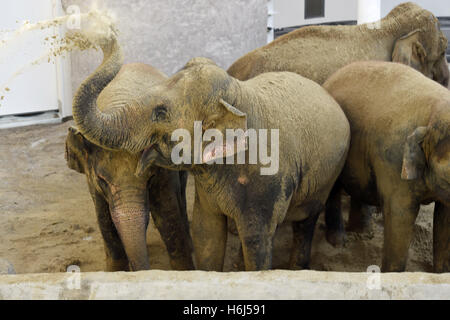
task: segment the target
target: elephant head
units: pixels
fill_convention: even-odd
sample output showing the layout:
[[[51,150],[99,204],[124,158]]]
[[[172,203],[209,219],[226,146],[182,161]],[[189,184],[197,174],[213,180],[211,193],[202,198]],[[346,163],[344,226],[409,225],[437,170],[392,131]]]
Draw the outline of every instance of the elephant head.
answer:
[[[402,171],[401,178],[407,180],[424,179],[434,199],[436,199],[448,206],[450,205],[450,109],[450,105],[447,105],[444,112],[437,113],[431,122],[429,126],[416,128],[408,137],[404,149]]]
[[[395,41],[392,56],[392,61],[409,65],[426,76],[436,81],[446,87],[448,86],[449,78],[449,72],[446,57],[446,52],[448,41],[440,29],[438,20],[430,13],[427,15],[422,15],[420,19],[424,20],[422,24],[422,28],[416,29],[401,37]]]
[[[426,194],[429,200],[435,201],[433,221],[433,267],[435,272],[448,272],[450,266],[450,262],[448,254],[450,245],[449,238],[450,194],[450,106],[448,102],[444,112],[438,113],[428,126],[418,127],[408,137],[404,149],[401,178],[410,181],[420,180],[425,181],[428,191]]]
[[[108,270],[127,269],[120,260],[126,260],[126,265],[130,264],[132,270],[148,269],[149,265],[146,244],[146,233],[149,217],[149,209],[169,253],[170,262],[173,269],[184,270],[193,268],[191,243],[187,218],[184,192],[186,184],[186,174],[159,169],[147,170],[147,174],[136,177],[134,174],[140,155],[118,150],[111,150],[103,146],[104,138],[113,133],[117,135],[114,141],[121,141],[132,123],[120,115],[130,108],[136,113],[141,101],[139,98],[151,87],[167,78],[164,74],[152,67],[141,63],[133,63],[122,66],[122,54],[116,38],[113,36],[100,44],[104,54],[104,59],[100,67],[82,83],[75,96],[73,106],[74,118],[80,129],[70,128],[66,143],[66,157],[69,167],[87,176],[89,188],[96,207],[100,227],[105,242]],[[115,146],[107,137],[106,141]]]
[[[444,87],[448,87],[450,74],[449,70],[449,66],[444,52],[444,56],[443,59],[439,59],[435,64],[433,68],[433,78],[436,82],[441,83]]]
[[[152,164],[168,168],[182,168],[191,167],[196,164],[211,162],[216,159],[231,156],[239,151],[237,146],[244,141],[225,139],[227,129],[247,131],[247,115],[228,102],[238,103],[240,90],[236,81],[209,59],[203,58],[194,58],[187,63],[183,69],[168,80],[148,92],[142,104],[145,105],[145,110],[141,117],[152,120],[150,124],[144,124],[146,128],[146,143],[138,142],[137,147],[144,151],[137,167],[136,173],[138,176],[144,174]],[[183,143],[188,146],[181,151],[186,161],[183,166],[175,165],[172,160],[175,150],[177,157],[181,150],[174,148],[179,143],[178,138],[173,136],[180,130],[184,130]],[[200,139],[203,153],[196,153],[195,139]],[[223,139],[217,140],[218,135]]]
[[[149,269],[149,261],[146,242],[146,232],[149,219],[149,203],[148,184],[150,173],[136,178],[134,171],[140,157],[124,151],[109,151],[90,142],[76,129],[71,126],[66,141],[66,159],[69,168],[86,175],[89,189],[95,204],[98,216],[100,228],[105,241],[115,237],[120,239],[126,254],[121,257],[120,250],[106,250],[108,269],[115,261],[128,258],[132,270],[140,270]],[[105,228],[109,224],[112,228]]]
[[[89,140],[111,149],[124,150],[135,153],[145,150],[140,163],[141,171],[152,163],[156,161],[159,166],[170,168],[174,166],[171,160],[171,153],[173,148],[178,142],[171,139],[172,133],[178,129],[184,129],[194,138],[195,121],[201,121],[201,133],[208,129],[213,128],[219,130],[225,138],[225,129],[247,129],[246,115],[231,104],[239,100],[239,91],[237,81],[231,77],[222,69],[217,66],[211,60],[204,58],[195,58],[188,62],[184,68],[167,80],[148,88],[147,93],[121,108],[116,108],[107,113],[99,111],[92,103],[88,106],[74,104],[74,113],[78,114],[75,120],[89,136]],[[228,156],[236,153],[225,143],[219,148],[223,150],[223,156]],[[217,151],[217,147],[208,154],[203,154],[204,158],[212,159]],[[107,128],[104,130],[91,129],[90,124],[94,124],[96,128]],[[190,149],[194,152],[194,139],[192,139]],[[191,154],[191,160],[196,156]]]

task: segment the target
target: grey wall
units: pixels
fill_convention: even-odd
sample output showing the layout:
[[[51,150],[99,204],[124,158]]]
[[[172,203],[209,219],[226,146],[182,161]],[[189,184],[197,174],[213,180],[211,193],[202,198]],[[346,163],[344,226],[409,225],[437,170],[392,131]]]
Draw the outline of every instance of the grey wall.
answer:
[[[219,66],[226,68],[238,58],[249,51],[265,44],[266,40],[267,14],[267,0],[115,0],[62,0],[63,8],[73,4],[80,6],[82,12],[86,12],[94,3],[100,8],[106,7],[116,15],[118,21],[117,25],[120,33],[119,39],[125,53],[125,62],[141,62],[149,64],[170,75],[174,73],[184,65],[190,58],[201,56],[213,59]],[[100,52],[72,52],[72,85],[74,92],[82,81],[100,64],[102,56]]]

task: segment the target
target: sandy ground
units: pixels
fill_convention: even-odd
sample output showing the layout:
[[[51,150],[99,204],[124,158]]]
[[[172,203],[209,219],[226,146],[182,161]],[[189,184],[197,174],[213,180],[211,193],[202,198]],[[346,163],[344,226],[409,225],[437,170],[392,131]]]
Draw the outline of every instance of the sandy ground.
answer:
[[[104,271],[104,258],[103,245],[84,175],[68,169],[64,157],[64,145],[67,128],[74,123],[70,121],[62,124],[0,130],[0,257],[9,260],[14,266],[17,273],[62,272],[70,265],[79,265],[82,271]],[[382,215],[378,213],[374,216],[371,234],[348,234],[348,240],[345,248],[334,248],[325,241],[323,215],[319,220],[315,232],[311,268],[317,270],[352,271],[365,271],[369,265],[381,265],[381,255],[383,234]],[[433,205],[422,208],[416,224],[415,236],[410,249],[407,271],[432,271],[432,215]],[[169,269],[168,256],[157,230],[152,224],[148,231],[148,246],[151,269]],[[290,225],[282,225],[277,231],[275,240],[273,264],[275,268],[287,268],[291,243],[291,232]],[[237,270],[238,256],[238,237],[229,233],[229,240],[225,265],[225,271]],[[191,177],[188,183],[188,211],[192,212],[194,186]]]

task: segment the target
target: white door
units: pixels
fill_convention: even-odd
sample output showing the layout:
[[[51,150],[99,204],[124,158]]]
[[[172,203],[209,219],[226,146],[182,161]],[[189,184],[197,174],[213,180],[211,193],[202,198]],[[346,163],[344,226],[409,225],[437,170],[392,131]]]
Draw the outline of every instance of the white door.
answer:
[[[58,99],[57,66],[52,63],[48,63],[46,58],[43,63],[35,65],[29,65],[44,55],[46,51],[45,38],[56,34],[56,28],[31,31],[13,37],[14,32],[1,32],[0,38],[6,40],[5,44],[0,42],[0,87],[0,93],[3,98],[0,102],[0,115],[22,114],[59,109]],[[16,30],[22,26],[22,21],[28,20],[32,23],[53,18],[54,9],[52,0],[9,0],[1,2],[0,19],[0,30]]]

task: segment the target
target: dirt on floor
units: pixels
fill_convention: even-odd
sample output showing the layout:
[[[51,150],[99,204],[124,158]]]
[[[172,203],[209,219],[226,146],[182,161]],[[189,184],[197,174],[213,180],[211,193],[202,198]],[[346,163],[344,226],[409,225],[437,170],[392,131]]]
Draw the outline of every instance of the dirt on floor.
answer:
[[[99,229],[97,225],[93,204],[88,191],[85,176],[67,168],[64,156],[64,147],[67,128],[74,123],[70,121],[56,125],[46,125],[0,130],[0,257],[11,262],[18,273],[63,272],[71,265],[78,265],[82,271],[102,271],[105,267],[103,245]],[[383,239],[383,219],[381,213],[375,213],[372,222],[372,232],[364,234],[349,233],[345,248],[334,248],[326,242],[323,215],[319,220],[315,232],[310,269],[319,270],[348,271],[366,271],[369,265],[381,265],[381,255]],[[423,207],[416,222],[414,239],[410,248],[407,271],[432,271],[432,219],[433,205]],[[281,269],[287,267],[291,245],[292,232],[289,224],[284,224],[277,229],[274,245],[273,267]],[[170,269],[167,253],[157,230],[152,224],[148,231],[148,247],[152,269]],[[237,236],[229,233],[225,266],[224,271],[236,271],[239,264],[239,242]],[[194,186],[192,176],[188,182],[188,214],[192,213]]]

